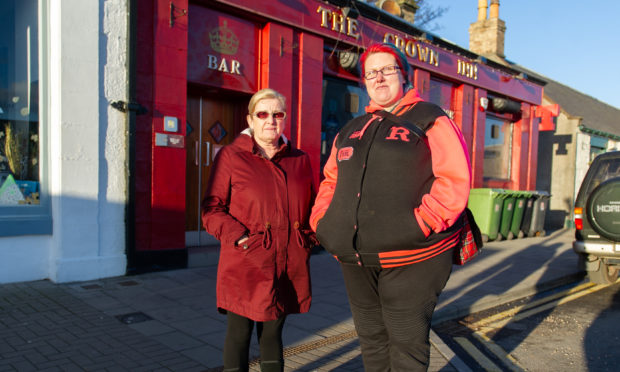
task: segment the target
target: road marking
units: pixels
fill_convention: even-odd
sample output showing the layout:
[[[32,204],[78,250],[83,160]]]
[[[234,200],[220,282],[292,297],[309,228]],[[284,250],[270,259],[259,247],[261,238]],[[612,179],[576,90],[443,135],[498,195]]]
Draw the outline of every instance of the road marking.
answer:
[[[570,289],[558,292],[544,298],[519,306],[513,308],[476,321],[477,322],[469,323],[466,325],[471,328],[476,328],[488,325],[509,317],[512,317],[524,310],[535,308],[541,305],[558,298],[562,298],[568,295],[579,292],[597,285],[590,283],[585,283]]]
[[[505,351],[498,345],[492,341],[489,337],[484,334],[480,332],[474,332],[473,336],[484,345],[491,352],[497,357],[512,371],[517,372],[522,372],[527,370],[520,365],[516,359]]]
[[[485,330],[484,334],[490,330],[504,327],[508,323],[522,320],[539,313],[545,311],[555,308],[559,305],[563,304],[608,287],[610,285],[594,285],[592,286],[584,287],[573,293],[559,298],[555,295],[550,296],[539,301],[532,302],[532,306],[524,306],[520,307],[520,310],[527,310],[508,315],[508,313],[514,313],[511,311],[506,311],[507,315],[502,319],[486,323],[485,326],[480,327],[480,330]],[[570,293],[572,291],[566,291]]]
[[[475,359],[480,366],[486,371],[493,372],[502,372],[502,369],[500,368],[494,363],[471,343],[467,338],[463,337],[455,337],[454,341],[458,343],[471,357]]]
[[[473,336],[508,367],[512,371],[519,372],[526,371],[518,362],[518,361],[490,339],[486,334],[491,331],[502,328],[508,323],[522,320],[536,314],[556,307],[560,305],[608,287],[610,285],[601,285],[588,282],[570,289],[558,292],[535,301],[513,308],[466,325],[474,331]],[[469,341],[463,337],[455,337],[454,340],[460,344],[481,366],[487,370],[494,370],[495,365],[487,367],[486,363],[493,363],[485,356]]]
[[[473,372],[443,341],[431,328],[429,340],[431,344],[457,371],[462,372]]]

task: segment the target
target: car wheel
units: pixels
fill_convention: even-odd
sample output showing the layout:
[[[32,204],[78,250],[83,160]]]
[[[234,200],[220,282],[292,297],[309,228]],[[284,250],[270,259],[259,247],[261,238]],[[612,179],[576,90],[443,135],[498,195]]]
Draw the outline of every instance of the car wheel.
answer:
[[[594,189],[588,198],[586,204],[587,217],[593,229],[604,238],[614,241],[620,241],[620,177],[616,177],[608,180],[602,183]]]
[[[600,267],[598,271],[588,271],[588,276],[591,282],[598,284],[609,284],[613,283],[617,280],[619,272],[618,267],[601,262]]]

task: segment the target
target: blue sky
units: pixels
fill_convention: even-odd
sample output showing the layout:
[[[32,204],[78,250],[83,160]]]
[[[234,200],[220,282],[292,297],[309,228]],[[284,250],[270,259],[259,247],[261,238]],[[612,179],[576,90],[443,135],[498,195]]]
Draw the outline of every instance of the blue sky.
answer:
[[[499,18],[506,22],[505,54],[507,59],[615,107],[620,109],[620,0],[581,1],[573,0],[500,0]],[[436,23],[442,27],[431,32],[467,49],[469,45],[469,25],[477,20],[477,0],[428,0],[429,4],[450,8]]]

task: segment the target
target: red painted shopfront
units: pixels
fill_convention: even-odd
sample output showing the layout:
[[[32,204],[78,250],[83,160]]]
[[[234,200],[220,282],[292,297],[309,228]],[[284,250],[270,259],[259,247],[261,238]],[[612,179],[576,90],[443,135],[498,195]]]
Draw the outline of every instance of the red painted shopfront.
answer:
[[[343,16],[342,9],[323,1],[311,0],[285,1],[223,0],[219,1],[155,0],[138,0],[136,100],[149,109],[148,114],[139,116],[136,123],[135,150],[135,248],[136,252],[184,251],[187,246],[205,244],[200,234],[199,205],[215,154],[244,129],[248,98],[259,89],[271,87],[287,96],[288,111],[286,135],[295,145],[311,155],[316,181],[320,180],[320,169],[335,133],[346,121],[362,112],[367,100],[354,68],[360,53],[371,43],[385,41],[394,43],[406,53],[413,68],[413,83],[423,97],[442,106],[462,129],[469,147],[474,175],[472,187],[498,187],[519,190],[535,189],[536,161],[540,120],[535,113],[543,94],[542,83],[529,80],[506,68],[501,68],[442,40],[428,40],[421,31],[402,24],[391,27],[363,14],[355,18]],[[507,103],[508,109],[493,108],[493,102]]]

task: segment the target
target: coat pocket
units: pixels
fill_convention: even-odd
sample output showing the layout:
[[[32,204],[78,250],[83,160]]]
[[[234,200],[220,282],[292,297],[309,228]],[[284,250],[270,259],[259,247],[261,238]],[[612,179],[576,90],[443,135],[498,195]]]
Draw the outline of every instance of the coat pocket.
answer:
[[[235,249],[240,252],[247,254],[257,249],[261,249],[264,233],[260,232],[256,233],[249,234],[247,240],[241,244],[235,246]]]
[[[238,251],[242,256],[242,264],[245,271],[254,272],[253,277],[258,278],[265,276],[265,278],[271,277],[274,274],[270,271],[275,268],[275,250],[266,248],[265,245],[265,232],[250,234],[249,238],[246,242],[247,248],[242,245],[241,247],[236,247]]]
[[[359,232],[359,239],[360,245],[364,251],[377,252],[410,249],[416,247],[423,246],[427,240],[427,238],[418,223],[413,212],[404,209],[399,211],[395,211],[390,215],[372,219],[365,220]]]

